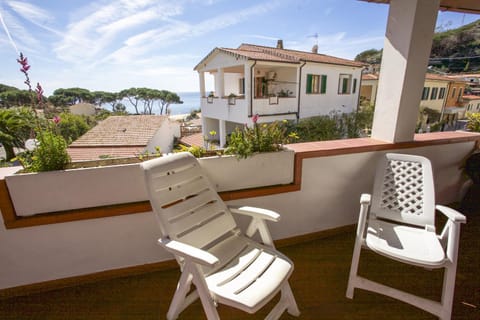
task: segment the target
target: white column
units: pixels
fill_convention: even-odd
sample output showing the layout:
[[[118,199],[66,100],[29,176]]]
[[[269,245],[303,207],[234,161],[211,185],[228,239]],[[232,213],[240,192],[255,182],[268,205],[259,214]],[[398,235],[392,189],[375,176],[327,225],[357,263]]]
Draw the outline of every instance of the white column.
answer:
[[[425,77],[440,0],[391,0],[383,52],[372,133],[372,138],[392,142],[412,141],[414,134]]]
[[[207,140],[206,142],[205,137],[208,137],[209,135],[210,128],[207,126],[208,122],[207,121],[207,117],[203,117],[201,118],[202,122],[202,129],[203,147],[206,148],[207,148]]]
[[[201,97],[205,97],[206,96],[206,92],[204,91],[206,90],[205,85],[205,72],[201,71],[199,73],[198,71],[199,77],[200,91],[200,95]]]
[[[226,142],[226,135],[227,137],[226,128],[226,121],[224,120],[219,120],[219,143],[221,148],[223,148],[225,146]]]
[[[215,78],[215,95],[219,97],[221,97],[225,96],[224,89],[224,69],[222,68],[218,68]]]
[[[243,115],[245,120],[242,122],[248,122],[248,116],[252,107],[251,105],[253,102],[252,81],[252,68],[253,62],[249,61],[249,62],[245,64],[243,68],[243,72],[245,76],[245,103],[246,101],[244,113]]]

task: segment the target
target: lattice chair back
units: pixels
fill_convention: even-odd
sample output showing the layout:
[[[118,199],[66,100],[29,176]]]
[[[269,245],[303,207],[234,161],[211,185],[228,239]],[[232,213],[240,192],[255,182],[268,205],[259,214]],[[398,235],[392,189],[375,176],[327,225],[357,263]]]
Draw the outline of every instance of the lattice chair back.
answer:
[[[147,190],[153,210],[157,217],[163,237],[168,237],[199,248],[204,248],[218,239],[237,228],[236,224],[230,212],[211,184],[197,160],[189,153],[182,153],[151,160],[141,164],[145,172]]]
[[[388,153],[378,167],[375,179],[372,201],[371,213],[377,217],[408,224],[420,226],[430,225],[434,226],[435,205],[433,180],[431,164],[427,158],[419,156]]]

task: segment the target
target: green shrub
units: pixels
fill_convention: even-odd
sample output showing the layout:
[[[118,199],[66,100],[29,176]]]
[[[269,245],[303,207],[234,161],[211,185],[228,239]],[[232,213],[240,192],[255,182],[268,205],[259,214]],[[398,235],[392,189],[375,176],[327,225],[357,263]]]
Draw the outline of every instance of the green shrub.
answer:
[[[36,137],[38,141],[38,146],[33,152],[31,159],[31,166],[26,168],[28,172],[36,172],[56,170],[63,170],[70,161],[67,151],[67,144],[64,138],[60,135],[48,130],[41,130],[43,131],[38,131]]]
[[[246,158],[257,152],[271,152],[283,150],[283,145],[294,141],[299,138],[296,132],[292,132],[288,133],[287,126],[288,122],[285,120],[281,122],[266,123],[260,124],[257,123],[258,116],[254,116],[252,119],[254,123],[253,127],[244,126],[243,129],[237,127],[234,132],[230,135],[225,152],[225,154],[233,154],[240,158]]]
[[[466,127],[468,130],[476,132],[480,132],[480,113],[468,113],[467,116],[468,121]]]
[[[188,147],[182,144],[179,144],[177,149],[173,150],[174,153],[183,152],[190,152],[191,154],[197,158],[200,158],[206,155],[206,149],[202,147],[198,146],[192,146]]]
[[[61,120],[58,122],[57,127],[60,133],[69,144],[74,141],[84,134],[90,129],[90,125],[88,124],[85,116],[80,115],[76,115],[69,113],[61,113],[59,116]]]

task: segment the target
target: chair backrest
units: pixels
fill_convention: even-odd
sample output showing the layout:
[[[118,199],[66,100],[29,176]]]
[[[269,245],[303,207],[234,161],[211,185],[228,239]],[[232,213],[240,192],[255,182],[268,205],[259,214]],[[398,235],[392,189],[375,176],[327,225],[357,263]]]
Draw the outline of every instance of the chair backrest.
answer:
[[[237,227],[232,215],[208,179],[196,158],[189,153],[179,153],[146,161],[141,164],[145,174],[146,185],[151,205],[160,225],[162,236],[167,236],[171,239],[178,240],[196,247],[203,248],[214,242]]]
[[[427,225],[434,226],[435,216],[435,210],[434,187],[432,169],[430,161],[426,158],[421,156],[387,153],[381,160],[377,169],[374,186],[371,211],[377,217],[412,225],[423,226]]]

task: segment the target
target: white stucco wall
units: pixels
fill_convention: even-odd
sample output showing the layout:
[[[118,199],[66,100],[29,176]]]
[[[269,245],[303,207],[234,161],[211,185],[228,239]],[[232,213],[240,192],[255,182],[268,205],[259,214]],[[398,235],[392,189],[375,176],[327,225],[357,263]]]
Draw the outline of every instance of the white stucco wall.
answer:
[[[162,153],[168,153],[172,151],[174,141],[174,137],[180,137],[180,124],[176,121],[170,120],[166,117],[161,126],[149,142],[146,148],[149,152],[156,153],[156,146],[160,147]]]
[[[344,113],[349,113],[356,110],[358,103],[358,99],[360,90],[361,68],[323,64],[312,63],[308,63],[302,68],[300,107],[300,118],[310,117],[320,115],[327,115],[333,111],[338,111]],[[306,88],[307,74],[327,75],[326,94],[306,94]],[[357,79],[357,81],[355,93],[343,94],[338,94],[339,78],[340,74],[352,74],[352,83],[353,79]]]

